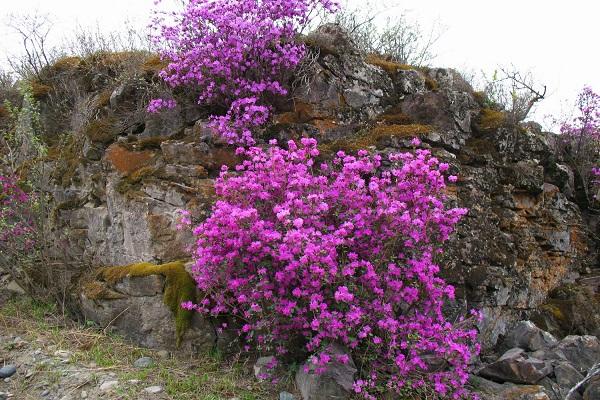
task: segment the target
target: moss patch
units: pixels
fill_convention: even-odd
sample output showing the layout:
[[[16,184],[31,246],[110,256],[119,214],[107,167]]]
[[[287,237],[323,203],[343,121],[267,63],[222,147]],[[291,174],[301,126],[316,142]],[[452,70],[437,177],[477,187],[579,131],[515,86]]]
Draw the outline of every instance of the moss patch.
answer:
[[[75,135],[71,133],[58,144],[49,148],[46,158],[51,161],[56,161],[55,168],[52,172],[52,178],[64,187],[69,186],[76,174],[78,166],[82,163],[82,156],[83,140]]]
[[[370,130],[362,131],[357,137],[350,139],[337,140],[333,142],[319,146],[319,149],[324,156],[332,155],[341,150],[347,152],[353,152],[375,146],[375,147],[383,141],[394,136],[402,138],[409,138],[418,137],[429,133],[433,131],[433,126],[416,124],[402,125],[395,125],[388,125],[378,126]]]
[[[157,74],[168,66],[168,62],[161,59],[159,55],[151,55],[142,63],[141,68],[144,73],[153,75]]]
[[[109,117],[92,121],[87,125],[83,133],[93,142],[105,144],[108,144],[114,141],[115,137],[119,134],[118,125],[118,121],[113,117]]]
[[[503,112],[488,108],[482,109],[478,119],[477,124],[478,128],[483,132],[491,131],[500,128],[504,124],[506,120],[506,116]]]
[[[40,100],[44,98],[49,94],[52,89],[52,87],[43,83],[33,80],[29,82],[31,90],[31,92],[33,96],[36,100]]]
[[[165,305],[169,308],[175,317],[176,337],[176,345],[180,346],[182,338],[189,327],[190,327],[193,311],[186,310],[180,307],[181,303],[188,301],[196,302],[196,283],[186,270],[183,261],[176,261],[174,262],[158,265],[145,262],[122,266],[104,268],[99,271],[98,275],[108,283],[113,284],[121,280],[126,277],[145,277],[153,275],[161,275],[165,277],[166,281],[163,300]]]
[[[388,60],[378,55],[374,54],[369,54],[365,60],[368,64],[374,65],[383,69],[387,74],[393,74],[401,70],[412,70],[416,68],[406,64],[403,64]]]

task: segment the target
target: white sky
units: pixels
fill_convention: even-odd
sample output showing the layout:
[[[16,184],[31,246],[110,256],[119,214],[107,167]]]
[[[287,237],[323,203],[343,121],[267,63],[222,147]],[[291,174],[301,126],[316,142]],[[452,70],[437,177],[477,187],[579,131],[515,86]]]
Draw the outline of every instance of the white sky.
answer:
[[[460,70],[483,71],[490,75],[498,65],[513,65],[522,71],[531,71],[536,80],[548,86],[548,96],[536,110],[535,119],[542,123],[546,114],[558,115],[568,111],[580,89],[587,84],[600,91],[600,52],[597,44],[600,39],[600,2],[595,0],[504,0],[499,2],[482,0],[396,0],[401,6],[396,10],[405,10],[425,28],[436,20],[447,28],[436,49],[439,56],[432,64],[456,68]],[[143,27],[148,23],[154,0],[0,0],[0,23],[11,13],[50,13],[55,22],[54,31],[55,41],[68,35],[78,26],[97,26],[106,31],[122,29],[126,20],[135,26]],[[0,26],[0,65],[5,64],[6,57],[19,51],[20,43],[4,26]],[[348,0],[353,4],[364,7],[365,0]],[[396,12],[392,10],[384,15]]]

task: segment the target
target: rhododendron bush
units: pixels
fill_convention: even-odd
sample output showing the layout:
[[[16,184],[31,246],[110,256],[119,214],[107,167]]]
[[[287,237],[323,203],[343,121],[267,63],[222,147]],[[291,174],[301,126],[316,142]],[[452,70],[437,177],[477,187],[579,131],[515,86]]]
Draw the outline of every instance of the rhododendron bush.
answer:
[[[562,149],[569,162],[583,183],[583,187],[589,199],[594,197],[587,192],[597,189],[600,172],[598,165],[600,162],[600,95],[596,93],[589,87],[584,87],[577,99],[577,114],[570,120],[562,123],[561,128]]]
[[[0,253],[6,256],[7,252],[24,251],[31,249],[35,230],[34,220],[30,208],[31,204],[29,195],[18,186],[16,177],[0,175]]]
[[[225,167],[216,182],[217,201],[210,217],[194,230],[197,240],[193,273],[205,298],[197,304],[183,304],[209,315],[231,314],[244,321],[241,331],[247,340],[262,349],[285,355],[291,341],[301,335],[317,371],[323,370],[334,355],[327,351],[328,344],[339,343],[348,348],[360,371],[353,388],[365,398],[375,398],[381,390],[433,389],[440,395],[459,397],[466,395],[463,386],[467,380],[467,363],[478,348],[475,343],[476,333],[446,320],[442,312],[444,301],[454,297],[454,289],[438,276],[439,268],[435,261],[456,225],[467,210],[445,207],[445,174],[449,167],[421,148],[412,153],[392,154],[385,158],[362,151],[353,156],[339,152],[331,163],[316,165],[317,147],[315,139],[302,139],[300,144],[290,141],[285,150],[273,142],[267,150],[255,147],[237,150],[246,160],[232,172]],[[349,362],[343,355],[338,362]]]
[[[284,82],[290,71],[294,70],[304,55],[305,47],[294,40],[297,33],[318,10],[333,11],[337,4],[331,0],[188,0],[182,12],[159,14],[153,23],[154,41],[161,50],[161,56],[170,62],[160,75],[171,87],[190,86],[200,91],[198,103],[224,108],[226,113],[212,116],[212,124],[231,143],[254,144],[250,129],[261,125],[268,119],[270,108],[266,97],[287,94]],[[148,111],[154,112],[162,108],[174,108],[174,100],[155,99],[149,104]]]

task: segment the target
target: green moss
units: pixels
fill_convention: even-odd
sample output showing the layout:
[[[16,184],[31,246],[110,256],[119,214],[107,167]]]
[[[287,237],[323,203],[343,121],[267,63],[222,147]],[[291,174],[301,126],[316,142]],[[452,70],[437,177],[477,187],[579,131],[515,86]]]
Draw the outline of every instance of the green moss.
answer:
[[[109,283],[113,284],[121,280],[126,277],[145,277],[153,275],[161,275],[165,277],[166,281],[163,300],[165,305],[169,307],[175,317],[176,333],[176,342],[178,347],[184,335],[191,323],[193,312],[180,307],[181,303],[188,301],[196,301],[196,286],[195,282],[186,270],[183,261],[176,261],[170,263],[155,265],[147,262],[139,263],[123,266],[104,268],[99,272],[99,276]]]

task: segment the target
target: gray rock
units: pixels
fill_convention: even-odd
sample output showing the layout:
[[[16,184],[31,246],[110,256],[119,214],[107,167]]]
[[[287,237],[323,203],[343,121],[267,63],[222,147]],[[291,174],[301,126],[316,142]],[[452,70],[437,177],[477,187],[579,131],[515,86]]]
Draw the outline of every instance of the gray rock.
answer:
[[[592,380],[587,384],[587,385],[583,394],[583,400],[596,400],[600,399],[600,377],[597,378]]]
[[[528,351],[535,351],[544,349],[555,345],[559,342],[551,334],[542,330],[537,327],[530,321],[519,321],[503,342],[503,346],[508,349],[513,348],[522,348]]]
[[[279,396],[279,400],[296,400],[296,398],[291,393],[287,392],[280,392]]]
[[[116,387],[119,383],[117,380],[110,380],[103,382],[99,387],[100,391],[106,392],[104,391],[109,391]]]
[[[273,375],[277,362],[276,358],[273,356],[265,356],[259,358],[255,363],[253,367],[255,377],[259,380],[263,380],[267,379]]]
[[[343,399],[349,398],[352,391],[352,387],[357,370],[355,365],[351,358],[349,362],[344,365],[336,360],[336,356],[345,355],[349,353],[341,346],[336,344],[329,347],[332,354],[332,361],[325,372],[318,374],[315,373],[314,368],[310,362],[301,365],[296,375],[296,383],[302,395],[303,400],[320,400]]]
[[[582,374],[587,374],[587,371],[600,361],[600,342],[597,337],[588,335],[584,336],[568,336],[561,340],[554,350],[556,356],[561,357],[569,361],[574,368]]]
[[[7,365],[1,368],[0,369],[0,378],[5,379],[3,378],[8,378],[12,376],[16,373],[17,370],[15,366],[13,365]]]
[[[134,362],[134,367],[142,369],[151,367],[154,365],[154,361],[152,358],[148,357],[141,357]]]
[[[152,394],[157,394],[162,392],[163,390],[164,389],[160,386],[151,386],[144,389],[144,392]]]
[[[573,387],[584,379],[584,376],[577,371],[570,363],[566,362],[561,362],[554,366],[554,371],[555,379],[557,383],[560,387],[565,389],[569,389]]]
[[[164,288],[165,278],[160,275],[152,275],[145,277],[126,277],[115,284],[114,289],[123,294],[136,297],[151,296],[155,296],[161,294]]]
[[[534,384],[538,382],[553,371],[552,366],[549,362],[540,360],[535,358],[531,358],[527,356],[523,349],[518,348],[514,348],[503,354],[498,360],[479,371],[479,375],[492,380],[500,382],[508,382],[524,384]]]

